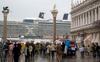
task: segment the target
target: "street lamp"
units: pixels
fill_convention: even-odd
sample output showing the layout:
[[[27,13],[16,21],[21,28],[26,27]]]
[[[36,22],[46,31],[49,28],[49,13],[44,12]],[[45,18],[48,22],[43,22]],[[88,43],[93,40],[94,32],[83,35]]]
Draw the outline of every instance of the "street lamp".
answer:
[[[58,11],[59,10],[55,10],[56,6],[55,4],[53,10],[51,10],[51,12],[53,16],[53,41],[55,44],[56,36],[56,18]]]

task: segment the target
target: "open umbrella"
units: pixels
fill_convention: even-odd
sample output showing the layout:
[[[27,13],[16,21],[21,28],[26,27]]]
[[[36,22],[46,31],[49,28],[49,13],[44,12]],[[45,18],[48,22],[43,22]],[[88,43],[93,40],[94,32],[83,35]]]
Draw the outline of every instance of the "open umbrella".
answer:
[[[56,40],[55,43],[60,43],[60,41],[58,40]]]

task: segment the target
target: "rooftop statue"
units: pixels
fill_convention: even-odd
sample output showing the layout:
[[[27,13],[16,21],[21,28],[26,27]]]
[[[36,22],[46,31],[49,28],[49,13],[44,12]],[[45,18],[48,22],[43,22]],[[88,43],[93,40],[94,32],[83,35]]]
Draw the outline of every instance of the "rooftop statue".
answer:
[[[9,12],[8,5],[7,7],[3,7],[3,11],[5,11]]]
[[[54,3],[53,11],[54,9],[55,11],[56,6]]]

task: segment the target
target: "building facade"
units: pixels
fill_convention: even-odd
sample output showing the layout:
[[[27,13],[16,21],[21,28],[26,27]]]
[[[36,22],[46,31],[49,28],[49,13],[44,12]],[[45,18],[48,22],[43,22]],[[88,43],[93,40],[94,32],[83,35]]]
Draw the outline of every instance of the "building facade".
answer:
[[[99,43],[100,46],[100,0],[84,0],[76,1],[78,2],[74,4],[73,1],[74,0],[72,0],[71,7],[71,31],[72,39],[77,41],[75,42],[79,44],[83,44],[84,43],[87,47],[87,45],[91,45],[93,43]]]

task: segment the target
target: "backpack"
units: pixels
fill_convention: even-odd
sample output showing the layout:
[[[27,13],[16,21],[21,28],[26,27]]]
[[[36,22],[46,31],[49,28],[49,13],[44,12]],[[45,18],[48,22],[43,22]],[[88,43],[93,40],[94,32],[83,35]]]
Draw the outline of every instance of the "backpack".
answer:
[[[8,45],[6,43],[4,46],[4,49],[8,49]]]
[[[75,47],[75,43],[72,43],[72,47]]]

